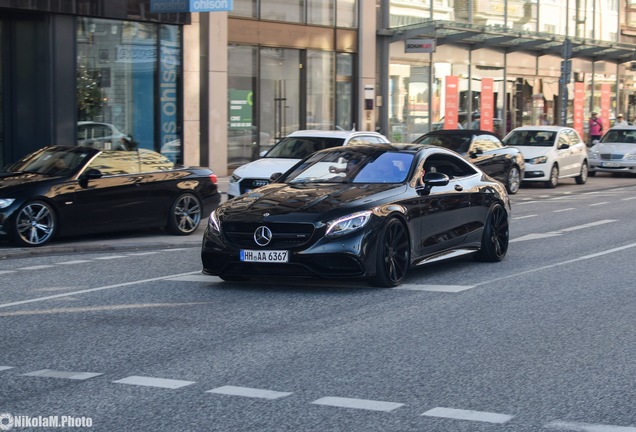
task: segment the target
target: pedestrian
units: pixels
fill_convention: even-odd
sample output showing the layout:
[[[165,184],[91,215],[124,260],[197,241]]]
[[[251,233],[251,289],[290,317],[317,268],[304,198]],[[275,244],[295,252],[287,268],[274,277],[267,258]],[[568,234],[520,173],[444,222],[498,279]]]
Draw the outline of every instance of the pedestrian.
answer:
[[[603,128],[601,121],[598,118],[598,112],[592,112],[589,122],[590,146],[594,144],[594,141],[598,141],[601,139]]]
[[[624,118],[623,114],[619,113],[614,124],[614,127],[624,127],[629,125],[627,121],[624,120]]]
[[[471,129],[480,129],[480,114],[478,113],[473,113],[472,118],[472,122],[470,126]]]

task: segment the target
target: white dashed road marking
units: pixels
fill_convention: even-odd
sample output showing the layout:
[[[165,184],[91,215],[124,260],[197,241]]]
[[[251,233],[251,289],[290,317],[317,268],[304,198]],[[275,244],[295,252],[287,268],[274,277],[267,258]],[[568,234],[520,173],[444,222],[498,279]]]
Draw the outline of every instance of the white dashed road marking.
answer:
[[[50,268],[55,267],[52,265],[38,265],[36,266],[24,267],[17,269],[20,270],[37,270]]]
[[[636,427],[631,427],[607,425],[560,421],[554,421],[545,425],[546,428],[566,431],[579,432],[636,432]]]
[[[455,293],[464,291],[475,287],[476,286],[448,285],[429,285],[407,284],[403,284],[393,289],[405,290],[424,291],[438,292],[442,292]]]
[[[110,260],[115,259],[126,258],[129,256],[125,255],[108,255],[110,256],[98,257],[97,257],[93,259],[100,260]]]
[[[397,409],[405,404],[399,403],[389,402],[370,400],[349,398],[335,397],[324,397],[312,402],[313,404],[338,407],[359,409],[377,411],[383,411],[388,412]]]
[[[9,369],[13,369],[15,367],[9,366],[0,366],[0,371],[9,370]]]
[[[437,407],[422,414],[421,416],[438,417],[461,420],[477,421],[500,424],[505,423],[513,418],[513,416],[502,414],[487,412],[469,410],[465,410],[449,408]]]
[[[4,271],[0,271],[0,275],[14,273],[17,271],[11,270],[2,270]]]
[[[196,383],[192,381],[188,381],[169,379],[158,378],[138,376],[131,376],[112,382],[116,383],[143,386],[163,388],[172,389],[177,389]]]
[[[103,373],[81,372],[73,372],[59,371],[48,369],[41,370],[23,374],[23,376],[33,376],[37,377],[58,378],[77,380],[84,380],[98,376],[103,375]]]
[[[198,275],[187,275],[168,279],[171,280],[178,281],[195,282],[221,282],[221,279],[217,277],[199,274]]]
[[[69,265],[87,263],[92,262],[89,260],[74,260],[72,261],[60,262],[56,264],[63,265]]]
[[[284,392],[261,389],[233,386],[224,386],[206,391],[206,393],[214,393],[235,396],[239,396],[274,400],[291,395],[291,392]]]

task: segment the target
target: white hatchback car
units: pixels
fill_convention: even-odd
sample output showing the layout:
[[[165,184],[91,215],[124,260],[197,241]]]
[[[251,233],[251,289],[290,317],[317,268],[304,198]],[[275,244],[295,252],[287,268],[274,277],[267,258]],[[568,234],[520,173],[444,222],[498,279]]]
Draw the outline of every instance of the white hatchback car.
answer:
[[[624,127],[616,127],[607,131],[600,141],[594,143],[589,150],[590,166],[590,176],[594,176],[598,172],[636,174],[636,126],[628,126]]]
[[[504,145],[517,147],[523,154],[525,166],[524,182],[544,182],[546,187],[553,188],[557,186],[560,179],[569,178],[575,178],[576,184],[584,184],[588,177],[588,153],[586,144],[575,130],[569,127],[557,126],[525,126],[514,129],[503,138]]]
[[[385,136],[377,132],[363,131],[347,131],[303,130],[292,133],[281,140],[266,153],[263,158],[250,162],[237,168],[230,178],[228,188],[228,199],[234,198],[252,190],[270,183],[270,178],[272,174],[286,171],[302,159],[319,150],[345,145],[358,144],[377,144],[390,142]]]

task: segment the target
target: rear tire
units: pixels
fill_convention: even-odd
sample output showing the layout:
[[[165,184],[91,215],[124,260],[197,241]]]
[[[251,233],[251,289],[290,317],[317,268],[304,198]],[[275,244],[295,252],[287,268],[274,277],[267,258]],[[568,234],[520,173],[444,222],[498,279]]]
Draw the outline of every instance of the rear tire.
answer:
[[[575,177],[576,184],[585,184],[587,180],[589,173],[588,164],[587,166],[587,161],[584,161],[581,166],[580,172],[579,176]]]
[[[508,215],[503,206],[499,204],[495,204],[491,209],[484,227],[480,249],[475,256],[478,261],[491,262],[497,262],[502,260],[505,256],[507,252],[509,244],[509,230]]]
[[[177,198],[171,207],[167,224],[167,229],[171,234],[180,235],[190,235],[197,229],[200,223],[202,214],[202,207],[198,198],[194,195],[190,193],[184,193]]]
[[[384,225],[378,239],[376,263],[376,274],[370,281],[371,285],[381,287],[394,287],[400,284],[405,278],[410,265],[410,248],[408,231],[402,222],[395,218],[390,218]]]
[[[42,201],[34,201],[26,204],[20,209],[14,222],[12,237],[15,243],[28,247],[41,246],[47,243],[54,237],[57,232],[57,218],[54,211],[50,205]]]
[[[553,165],[550,171],[550,176],[549,181],[545,182],[545,186],[548,188],[554,188],[558,185],[559,179],[559,170],[556,164],[554,165]]]
[[[591,177],[595,177],[597,172],[595,171],[588,171],[588,176]]]

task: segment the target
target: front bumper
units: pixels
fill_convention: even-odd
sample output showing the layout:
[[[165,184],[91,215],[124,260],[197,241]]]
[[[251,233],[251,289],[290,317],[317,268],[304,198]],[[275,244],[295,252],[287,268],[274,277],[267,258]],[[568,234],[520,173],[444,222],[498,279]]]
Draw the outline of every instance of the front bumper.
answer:
[[[589,164],[589,170],[595,172],[622,173],[631,173],[636,174],[636,160],[612,160],[610,161],[598,159],[590,159]]]
[[[523,181],[549,181],[550,167],[548,164],[533,164],[526,162],[525,165],[525,170],[523,178]]]

